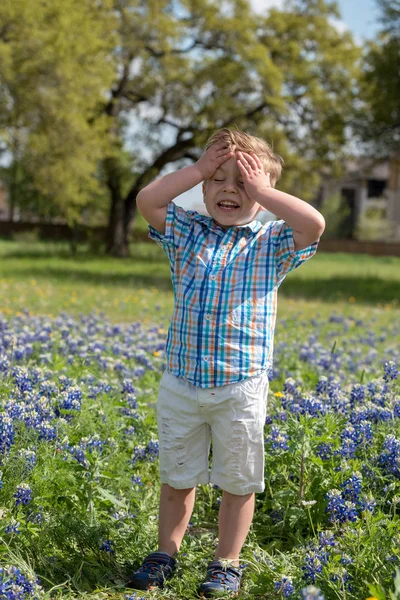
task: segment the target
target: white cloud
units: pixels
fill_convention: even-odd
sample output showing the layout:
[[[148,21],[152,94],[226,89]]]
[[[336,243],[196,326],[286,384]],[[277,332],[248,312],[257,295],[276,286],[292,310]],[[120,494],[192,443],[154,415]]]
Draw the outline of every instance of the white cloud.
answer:
[[[268,9],[273,8],[282,8],[284,4],[284,0],[250,0],[250,3],[253,9],[256,13],[263,14],[267,13]]]
[[[334,26],[341,33],[343,33],[347,31],[350,31],[350,29],[344,21],[331,17],[329,19],[330,24]]]

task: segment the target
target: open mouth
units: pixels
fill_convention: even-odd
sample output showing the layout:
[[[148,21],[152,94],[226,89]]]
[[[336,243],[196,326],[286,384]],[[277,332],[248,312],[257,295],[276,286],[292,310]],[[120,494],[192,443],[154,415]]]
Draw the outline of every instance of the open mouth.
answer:
[[[232,212],[239,209],[240,207],[239,205],[233,202],[223,201],[220,202],[216,204],[221,211],[226,212]]]

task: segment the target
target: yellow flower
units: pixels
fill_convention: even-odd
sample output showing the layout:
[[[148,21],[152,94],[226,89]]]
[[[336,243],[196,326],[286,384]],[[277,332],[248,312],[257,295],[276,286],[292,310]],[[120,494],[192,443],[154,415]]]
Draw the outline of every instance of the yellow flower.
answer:
[[[370,597],[365,600],[379,600],[375,597]]]
[[[282,397],[285,395],[281,392],[276,392],[274,395],[278,397]]]
[[[159,356],[160,354],[160,352],[158,351],[156,351],[152,354],[155,356]]]

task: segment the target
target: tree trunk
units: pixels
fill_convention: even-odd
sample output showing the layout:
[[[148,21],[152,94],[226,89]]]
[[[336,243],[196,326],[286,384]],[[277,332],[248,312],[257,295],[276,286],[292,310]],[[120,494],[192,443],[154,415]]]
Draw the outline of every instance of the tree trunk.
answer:
[[[110,191],[111,198],[111,202],[109,218],[109,224],[106,235],[106,252],[111,255],[119,257],[127,256],[126,249],[124,242],[124,203],[121,192],[120,180],[118,172],[118,165],[113,158],[109,158],[104,161],[105,170],[107,177],[107,185]]]
[[[137,208],[136,205],[136,197],[139,190],[136,185],[135,187],[131,189],[125,200],[124,204],[123,225],[123,242],[124,250],[127,256],[129,255],[129,244],[131,237],[131,232],[133,223]]]
[[[109,217],[109,225],[107,233],[106,253],[120,257],[129,257],[129,244],[131,235],[131,227],[136,210],[136,197],[142,187],[150,182],[154,175],[158,173],[164,165],[177,160],[185,156],[189,157],[193,160],[192,156],[188,154],[189,150],[193,145],[193,141],[190,139],[177,141],[175,145],[165,151],[155,160],[154,164],[148,167],[135,181],[124,200],[123,200],[121,191],[119,166],[117,161],[113,158],[105,160],[105,170],[107,178],[107,185],[111,193],[111,207]]]

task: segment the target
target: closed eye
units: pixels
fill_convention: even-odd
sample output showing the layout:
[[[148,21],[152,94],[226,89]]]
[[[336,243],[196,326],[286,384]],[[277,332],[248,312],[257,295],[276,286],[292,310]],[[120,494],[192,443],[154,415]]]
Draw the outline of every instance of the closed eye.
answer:
[[[218,179],[214,178],[214,181],[220,182],[225,180],[222,179]],[[244,185],[244,182],[242,181],[237,182],[241,185]]]

